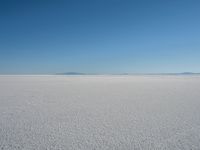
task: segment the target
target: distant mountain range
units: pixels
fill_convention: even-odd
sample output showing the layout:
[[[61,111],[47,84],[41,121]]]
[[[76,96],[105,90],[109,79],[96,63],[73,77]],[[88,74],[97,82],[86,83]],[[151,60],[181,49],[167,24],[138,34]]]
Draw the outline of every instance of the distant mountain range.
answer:
[[[200,73],[196,73],[188,72],[183,72],[185,73],[181,73],[187,75],[193,74],[200,75]]]
[[[187,72],[177,73],[127,73],[113,74],[96,74],[88,73],[74,72],[66,72],[62,73],[58,73],[55,75],[200,75],[200,73]]]
[[[165,74],[168,75],[200,75],[200,73],[186,72],[182,72],[184,73],[163,73],[164,76]]]

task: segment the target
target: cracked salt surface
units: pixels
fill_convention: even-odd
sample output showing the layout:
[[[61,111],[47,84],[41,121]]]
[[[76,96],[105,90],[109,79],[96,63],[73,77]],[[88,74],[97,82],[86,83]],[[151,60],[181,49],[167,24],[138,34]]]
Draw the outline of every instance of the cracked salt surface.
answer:
[[[0,150],[46,150],[44,149],[52,150],[113,150],[191,150],[200,150],[200,76],[0,76]]]

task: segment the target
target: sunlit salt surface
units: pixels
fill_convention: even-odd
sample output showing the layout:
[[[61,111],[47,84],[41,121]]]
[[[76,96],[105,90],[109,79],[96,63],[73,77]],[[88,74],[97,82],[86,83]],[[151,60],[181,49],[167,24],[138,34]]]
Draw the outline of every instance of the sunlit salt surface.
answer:
[[[200,76],[153,76],[0,76],[0,149],[3,150],[97,150],[200,150]]]

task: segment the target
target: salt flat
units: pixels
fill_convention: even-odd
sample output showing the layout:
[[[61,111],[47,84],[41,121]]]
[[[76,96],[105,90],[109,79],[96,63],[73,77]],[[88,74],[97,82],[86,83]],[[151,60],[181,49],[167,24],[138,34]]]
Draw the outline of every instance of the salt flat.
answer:
[[[200,150],[200,76],[162,76],[0,76],[0,149],[3,150],[67,150]]]

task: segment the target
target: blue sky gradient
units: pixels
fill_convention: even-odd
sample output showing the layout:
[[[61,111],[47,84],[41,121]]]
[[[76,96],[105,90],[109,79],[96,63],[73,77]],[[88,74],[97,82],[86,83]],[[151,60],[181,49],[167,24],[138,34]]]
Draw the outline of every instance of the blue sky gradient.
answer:
[[[200,72],[200,0],[0,0],[0,74],[44,74],[66,72],[103,73],[156,73],[183,72],[187,71],[192,72]]]

